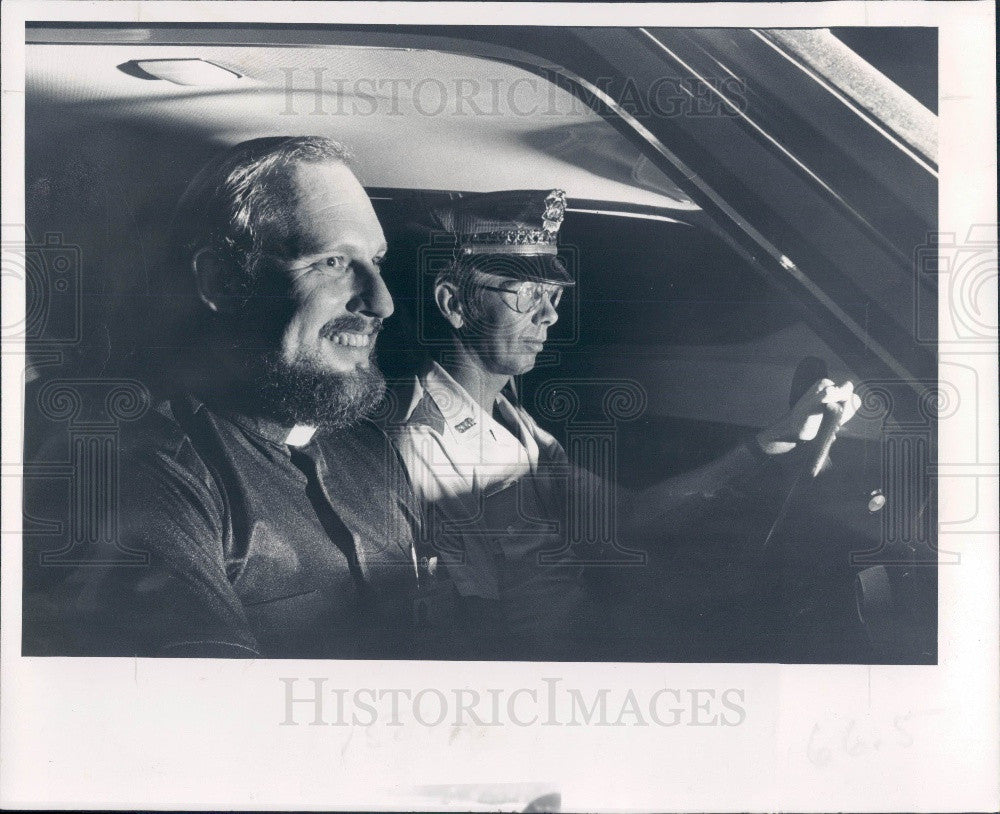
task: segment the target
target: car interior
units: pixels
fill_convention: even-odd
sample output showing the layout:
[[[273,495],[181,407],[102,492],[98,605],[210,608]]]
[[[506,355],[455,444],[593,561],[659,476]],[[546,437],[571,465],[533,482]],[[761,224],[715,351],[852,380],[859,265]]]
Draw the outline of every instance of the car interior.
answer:
[[[600,436],[611,451],[603,464],[620,487],[634,490],[711,461],[787,411],[811,370],[862,387],[865,406],[838,436],[829,465],[814,479],[792,472],[776,476],[769,498],[709,512],[644,542],[641,562],[629,556],[596,576],[614,638],[613,657],[622,661],[681,662],[936,663],[936,567],[911,567],[912,538],[933,549],[934,491],[896,483],[914,455],[934,455],[935,424],[909,425],[906,445],[889,443],[899,430],[878,408],[881,374],[873,361],[829,327],[838,306],[864,312],[860,288],[833,286],[829,307],[805,307],[737,245],[685,176],[650,152],[648,133],[610,116],[607,109],[552,77],[559,64],[532,67],[490,54],[489,43],[449,32],[389,32],[380,46],[377,31],[271,26],[243,31],[126,26],[100,29],[29,25],[26,72],[26,262],[29,303],[25,408],[26,477],[52,477],[54,462],[38,457],[48,435],[71,432],[74,420],[39,407],[39,394],[52,380],[143,380],[159,341],[151,323],[165,310],[163,277],[183,273],[165,262],[171,208],[198,167],[218,149],[250,138],[281,134],[324,134],[344,143],[384,225],[390,248],[384,273],[397,307],[379,342],[379,360],[389,379],[405,379],[430,342],[424,331],[429,269],[423,239],[408,226],[425,197],[507,189],[564,189],[569,203],[560,236],[560,256],[575,278],[537,367],[518,382],[525,407],[574,454]],[[51,545],[51,518],[25,518],[31,556]],[[586,543],[615,551],[614,521],[592,533]],[[575,392],[573,409],[552,407],[557,388]],[[26,592],[44,589],[50,575],[25,581]],[[910,536],[893,531],[901,521]]]

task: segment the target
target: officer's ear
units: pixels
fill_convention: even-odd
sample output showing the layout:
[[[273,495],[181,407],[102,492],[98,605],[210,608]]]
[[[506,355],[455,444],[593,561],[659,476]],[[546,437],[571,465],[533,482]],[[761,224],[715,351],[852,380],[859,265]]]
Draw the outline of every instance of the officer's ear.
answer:
[[[245,304],[246,298],[244,289],[236,280],[230,263],[220,256],[217,251],[209,247],[204,247],[197,252],[192,259],[192,268],[199,299],[213,312],[223,314],[234,312]]]
[[[458,329],[462,327],[464,323],[463,307],[457,286],[452,281],[442,280],[437,283],[434,291],[436,304],[440,312],[453,328]]]

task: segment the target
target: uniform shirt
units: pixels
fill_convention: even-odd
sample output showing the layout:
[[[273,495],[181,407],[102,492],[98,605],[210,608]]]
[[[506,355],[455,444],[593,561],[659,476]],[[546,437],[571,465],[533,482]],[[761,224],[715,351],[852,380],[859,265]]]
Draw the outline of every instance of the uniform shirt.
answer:
[[[383,432],[369,421],[348,430],[295,431],[264,420],[229,414],[188,395],[164,401],[134,425],[125,425],[120,450],[119,547],[136,552],[146,564],[86,564],[46,595],[59,598],[56,617],[25,619],[25,653],[274,657],[405,657],[412,652],[412,605],[417,579],[412,543],[417,510],[394,450]],[[26,563],[38,562],[40,552],[67,546],[67,540],[33,536]],[[33,517],[59,517],[53,501],[60,491],[49,489],[36,497]],[[96,560],[121,558],[119,550],[81,552]],[[47,578],[62,568],[41,568]]]
[[[424,517],[419,549],[445,569],[468,610],[476,615],[470,635],[485,637],[481,653],[492,657],[554,655],[557,648],[572,650],[572,641],[591,612],[584,588],[582,568],[572,562],[572,554],[566,547],[565,514],[568,459],[557,439],[542,429],[518,403],[511,387],[506,387],[494,404],[501,422],[488,413],[436,362],[428,364],[413,383],[413,392],[401,424],[391,429]]]

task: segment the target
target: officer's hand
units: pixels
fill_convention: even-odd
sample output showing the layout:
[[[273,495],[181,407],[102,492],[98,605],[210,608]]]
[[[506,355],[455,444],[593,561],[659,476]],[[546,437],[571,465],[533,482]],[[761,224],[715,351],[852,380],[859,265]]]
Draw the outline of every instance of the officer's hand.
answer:
[[[816,437],[826,412],[840,412],[837,425],[838,429],[851,419],[861,404],[861,400],[854,392],[853,382],[848,381],[838,387],[831,379],[822,379],[809,388],[806,392],[783,418],[757,435],[757,442],[767,454],[779,454],[790,451],[800,441],[809,441]]]

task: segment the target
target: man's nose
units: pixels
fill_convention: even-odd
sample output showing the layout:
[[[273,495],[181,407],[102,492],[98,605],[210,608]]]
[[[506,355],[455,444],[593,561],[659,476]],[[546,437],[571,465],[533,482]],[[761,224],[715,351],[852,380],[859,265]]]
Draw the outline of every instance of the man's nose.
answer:
[[[369,316],[385,319],[392,315],[394,308],[392,297],[383,279],[379,267],[372,263],[366,263],[363,268],[357,268],[356,275],[358,281],[357,290],[353,299],[348,305],[349,310]]]
[[[533,319],[534,322],[539,325],[552,326],[558,319],[558,312],[548,296],[543,296],[542,302],[536,310]]]

